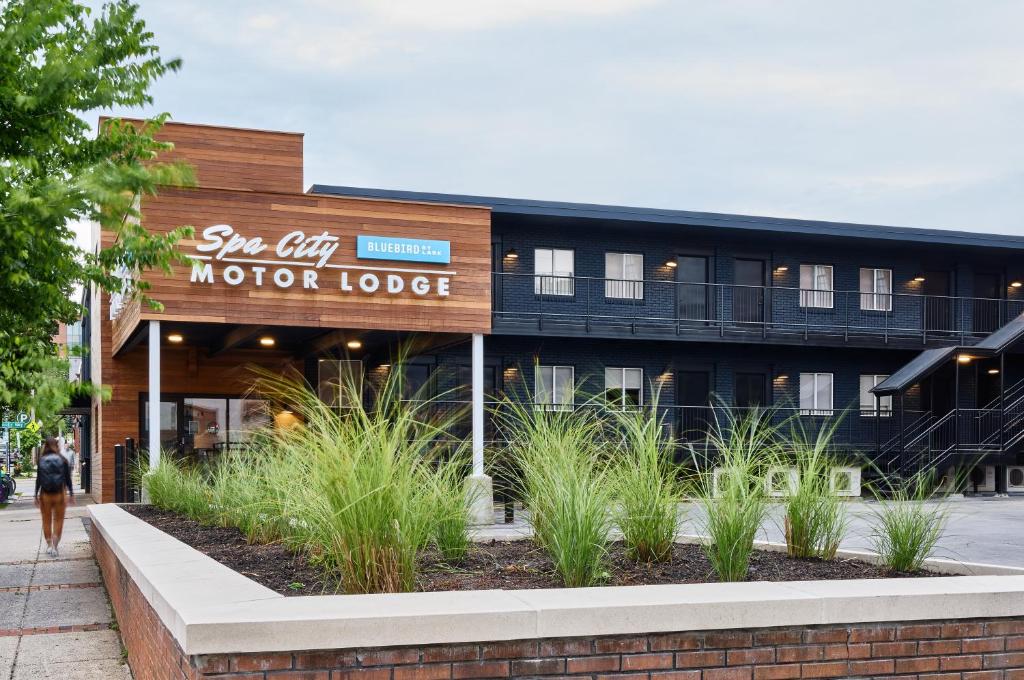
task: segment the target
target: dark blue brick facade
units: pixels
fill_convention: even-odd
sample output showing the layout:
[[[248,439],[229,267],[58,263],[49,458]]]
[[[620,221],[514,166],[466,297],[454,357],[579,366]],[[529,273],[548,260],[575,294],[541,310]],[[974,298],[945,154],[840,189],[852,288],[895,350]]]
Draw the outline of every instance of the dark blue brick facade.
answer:
[[[605,367],[642,368],[644,377],[644,401],[649,404],[657,391],[659,404],[678,415],[677,372],[708,371],[715,400],[734,405],[737,373],[764,374],[771,405],[797,413],[801,373],[832,373],[835,416],[845,414],[844,429],[851,441],[863,442],[895,433],[896,413],[875,433],[874,419],[860,416],[860,375],[890,375],[908,362],[924,347],[974,342],[991,330],[987,324],[974,324],[974,314],[993,314],[993,305],[973,302],[976,271],[1000,276],[998,318],[1024,312],[1024,295],[1011,285],[1014,265],[1006,255],[912,244],[789,237],[775,234],[744,238],[689,231],[685,226],[656,232],[642,226],[593,227],[577,222],[537,224],[506,217],[494,221],[496,277],[494,289],[495,331],[485,342],[486,362],[498,390],[523,396],[534,389],[534,365],[574,366],[575,379],[586,394],[603,393]],[[721,318],[729,318],[738,303],[733,285],[736,258],[755,258],[765,261],[765,329],[754,323],[739,329],[720,330],[712,323],[679,322],[666,339],[647,337],[635,330],[651,319],[670,320],[678,316],[676,271],[665,263],[687,253],[709,257],[717,298],[707,301],[710,309]],[[535,288],[534,248],[573,249],[575,278],[571,295],[538,295]],[[605,296],[605,253],[642,253],[644,260],[643,299],[611,299]],[[468,377],[469,342],[418,358],[432,366],[436,391],[451,391]],[[833,310],[800,307],[800,264],[823,264],[833,266]],[[890,313],[860,309],[860,267],[892,269],[893,301]],[[947,390],[954,371],[952,365],[939,377],[909,390],[901,400],[907,421],[946,402],[928,393]],[[974,384],[994,364],[978,362],[959,367],[960,406],[971,410],[982,405]],[[924,293],[935,294],[915,277],[948,271],[950,303],[927,303]],[[621,322],[618,327],[579,325],[587,317]],[[858,328],[892,329],[893,338],[882,332],[854,338]],[[948,328],[924,318],[937,312],[947,315]],[[1007,379],[1015,381],[1024,375],[1011,360]],[[821,424],[822,416],[803,415],[803,422]],[[505,318],[521,321],[518,327],[498,323]],[[569,331],[551,320],[577,325]],[[770,337],[779,327],[787,331],[779,337]],[[448,392],[454,398],[466,397],[465,393]]]

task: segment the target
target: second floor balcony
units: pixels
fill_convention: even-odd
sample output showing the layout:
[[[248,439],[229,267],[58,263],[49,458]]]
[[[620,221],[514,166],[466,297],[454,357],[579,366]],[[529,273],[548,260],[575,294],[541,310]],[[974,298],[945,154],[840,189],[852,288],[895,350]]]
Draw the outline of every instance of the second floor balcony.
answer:
[[[591,277],[505,273],[493,273],[493,327],[495,332],[536,332],[570,336],[672,338],[716,341],[760,341],[786,344],[810,341],[826,345],[838,345],[916,347],[954,343],[971,345],[1023,312],[1024,300],[1017,300],[846,290],[817,290],[778,286],[757,286],[653,280],[625,280]]]

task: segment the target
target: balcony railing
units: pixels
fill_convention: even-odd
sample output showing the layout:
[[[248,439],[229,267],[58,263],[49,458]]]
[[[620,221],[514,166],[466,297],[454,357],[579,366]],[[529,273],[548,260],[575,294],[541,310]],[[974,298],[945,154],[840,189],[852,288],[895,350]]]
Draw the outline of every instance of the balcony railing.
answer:
[[[755,411],[763,412],[767,423],[787,433],[792,428],[801,430],[812,439],[826,427],[832,431],[832,444],[847,453],[858,452],[867,456],[890,446],[899,439],[901,419],[891,412],[828,410],[809,410],[796,407],[743,407],[712,405],[696,406],[658,405],[657,414],[665,429],[665,433],[685,449],[689,445],[702,451],[710,432],[727,432],[732,419],[740,419]],[[435,441],[467,442],[471,433],[470,404],[467,400],[432,401],[423,415],[450,423],[445,431],[436,433]],[[506,429],[512,425],[502,413],[505,407],[503,402],[488,401],[486,405],[484,440],[489,449],[502,449],[513,433]],[[594,411],[606,412],[609,406],[590,403],[572,405],[559,409],[581,414]],[[904,424],[927,419],[922,411],[906,411]],[[550,409],[548,404],[536,404],[537,409]]]
[[[867,338],[920,341],[945,340],[968,344],[987,335],[1024,311],[1024,300],[1015,300],[895,293],[868,293],[846,290],[824,291],[781,286],[754,286],[650,280],[632,280],[509,273],[493,273],[493,315],[496,328],[534,328],[538,330],[563,330],[578,333],[601,333],[647,335],[800,337]]]

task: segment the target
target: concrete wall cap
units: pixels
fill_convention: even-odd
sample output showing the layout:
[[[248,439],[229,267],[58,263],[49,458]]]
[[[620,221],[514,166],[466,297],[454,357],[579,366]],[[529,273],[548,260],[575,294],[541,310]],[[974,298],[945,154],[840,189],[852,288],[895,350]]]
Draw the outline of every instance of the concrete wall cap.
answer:
[[[95,527],[187,655],[479,642],[539,638],[630,634],[745,628],[1015,616],[1024,616],[1024,575],[986,575],[834,581],[716,583],[565,589],[463,591],[377,595],[330,595],[287,598],[248,579],[112,504],[87,507]],[[961,564],[961,573],[986,574],[985,565]]]

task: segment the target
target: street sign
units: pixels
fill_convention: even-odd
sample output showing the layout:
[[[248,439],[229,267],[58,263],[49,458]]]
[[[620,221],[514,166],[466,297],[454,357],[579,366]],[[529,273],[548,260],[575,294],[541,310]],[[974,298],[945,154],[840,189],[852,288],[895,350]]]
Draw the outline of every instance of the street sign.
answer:
[[[18,430],[26,428],[30,422],[29,414],[21,412],[9,420],[10,415],[6,414],[1,426],[5,429],[14,429]]]

